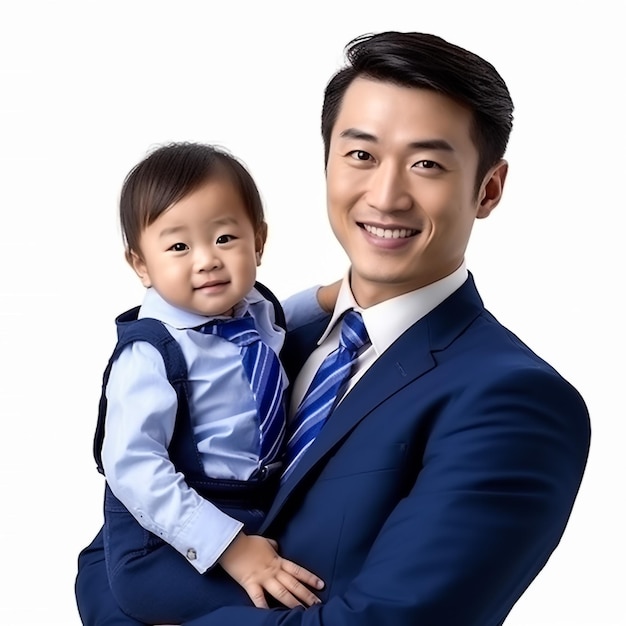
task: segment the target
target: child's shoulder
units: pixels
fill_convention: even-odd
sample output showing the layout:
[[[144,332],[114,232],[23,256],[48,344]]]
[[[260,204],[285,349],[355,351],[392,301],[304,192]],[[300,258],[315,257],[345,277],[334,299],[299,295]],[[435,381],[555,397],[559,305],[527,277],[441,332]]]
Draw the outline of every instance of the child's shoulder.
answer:
[[[284,312],[280,301],[274,293],[265,285],[258,281],[255,284],[254,289],[261,297],[272,304],[274,311],[274,323],[281,327],[282,329],[286,330],[287,326]]]

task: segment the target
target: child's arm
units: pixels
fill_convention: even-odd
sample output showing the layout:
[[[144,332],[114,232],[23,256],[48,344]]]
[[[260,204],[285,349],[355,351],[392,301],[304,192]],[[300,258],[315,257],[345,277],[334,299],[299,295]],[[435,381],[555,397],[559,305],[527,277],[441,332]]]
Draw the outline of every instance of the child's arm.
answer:
[[[260,608],[268,608],[265,593],[266,591],[284,605],[290,608],[298,606],[309,606],[320,602],[319,598],[304,585],[320,589],[325,585],[319,578],[304,568],[280,556],[276,551],[276,543],[263,537],[254,535],[249,536],[241,532],[224,552],[218,561],[221,566],[236,582],[242,586],[255,605]]]
[[[113,366],[107,387],[108,405],[102,454],[105,475],[110,488],[142,527],[156,535],[176,549],[190,565],[202,574],[211,568],[241,529],[243,524],[224,513],[188,485],[182,478],[169,458],[168,449],[176,423],[177,399],[175,391],[168,381],[163,360],[156,348],[145,342],[139,341],[126,347]],[[196,550],[196,558],[188,560],[187,555],[190,545]]]

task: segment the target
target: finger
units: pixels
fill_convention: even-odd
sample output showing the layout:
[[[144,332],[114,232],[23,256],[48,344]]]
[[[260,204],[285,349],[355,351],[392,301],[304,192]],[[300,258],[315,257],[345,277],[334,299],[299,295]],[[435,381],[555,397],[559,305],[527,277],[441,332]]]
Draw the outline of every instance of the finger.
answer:
[[[282,571],[277,574],[277,579],[283,587],[289,591],[292,596],[299,600],[300,603],[306,606],[310,606],[321,603],[321,601],[310,589],[286,572]]]
[[[316,589],[324,589],[324,581],[314,574],[305,568],[289,560],[282,558],[281,561],[281,569],[300,581]]]
[[[269,608],[267,602],[263,588],[257,584],[249,584],[245,586],[244,585],[244,589],[252,601],[255,606],[259,608]]]
[[[304,606],[296,597],[292,595],[286,587],[276,579],[272,578],[265,583],[265,590],[283,605],[289,608],[302,607]]]
[[[277,553],[278,551],[278,542],[272,539],[267,539],[268,542]]]

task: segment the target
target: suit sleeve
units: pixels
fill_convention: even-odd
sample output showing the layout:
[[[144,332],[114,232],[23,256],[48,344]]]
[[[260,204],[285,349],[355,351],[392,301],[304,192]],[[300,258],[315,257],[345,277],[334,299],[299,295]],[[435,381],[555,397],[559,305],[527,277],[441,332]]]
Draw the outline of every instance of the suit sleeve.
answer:
[[[395,507],[381,529],[360,571],[343,594],[330,597],[326,603],[304,610],[264,610],[247,607],[225,607],[192,622],[188,626],[381,626],[440,626],[447,623],[468,626],[496,626],[502,623],[511,608],[548,560],[564,532],[580,484],[587,458],[590,434],[588,412],[579,394],[557,374],[544,368],[529,368],[503,374],[497,381],[470,386],[440,410],[431,427],[421,461],[423,465],[411,490]]]

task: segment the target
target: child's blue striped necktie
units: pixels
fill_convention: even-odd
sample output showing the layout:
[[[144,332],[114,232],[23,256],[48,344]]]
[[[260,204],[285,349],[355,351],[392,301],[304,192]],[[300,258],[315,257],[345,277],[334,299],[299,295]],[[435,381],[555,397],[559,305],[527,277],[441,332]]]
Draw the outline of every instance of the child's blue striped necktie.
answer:
[[[260,430],[260,459],[262,466],[276,461],[280,454],[285,431],[285,413],[281,367],[277,356],[271,348],[263,342],[255,326],[254,320],[249,314],[243,317],[226,320],[214,320],[195,329],[201,332],[217,335],[239,346],[242,357],[243,366],[251,386],[257,407]]]

